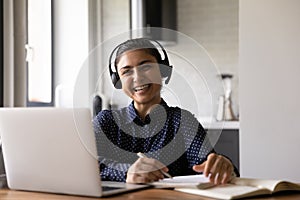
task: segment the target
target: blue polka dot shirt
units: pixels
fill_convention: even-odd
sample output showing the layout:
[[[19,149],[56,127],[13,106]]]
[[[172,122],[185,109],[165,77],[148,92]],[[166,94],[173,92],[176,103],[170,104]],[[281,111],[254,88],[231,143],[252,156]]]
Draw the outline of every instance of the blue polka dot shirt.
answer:
[[[173,176],[197,174],[192,169],[193,165],[202,163],[213,150],[205,131],[194,115],[189,112],[178,107],[169,107],[166,102],[162,99],[160,104],[153,109],[143,120],[139,117],[134,107],[133,101],[128,107],[117,110],[103,110],[95,117],[93,121],[96,139],[100,172],[102,180],[116,181],[125,182],[127,170],[138,158],[137,153],[141,152],[145,154],[149,157],[157,159],[169,168],[169,173]]]

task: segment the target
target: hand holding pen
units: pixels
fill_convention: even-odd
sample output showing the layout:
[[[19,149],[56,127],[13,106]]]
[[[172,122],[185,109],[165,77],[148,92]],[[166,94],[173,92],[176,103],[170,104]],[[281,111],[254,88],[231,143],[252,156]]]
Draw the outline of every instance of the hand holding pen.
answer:
[[[157,160],[155,159],[146,157],[143,153],[138,153],[139,159],[137,159],[135,163],[129,168],[127,173],[126,182],[131,183],[147,183],[160,180],[164,178],[165,176],[170,178],[173,176],[171,176],[166,172],[168,172],[168,168],[163,164]]]
[[[165,176],[169,178],[172,178],[172,176],[168,173],[164,171],[161,169],[159,169],[161,173]],[[141,158],[146,158],[148,157],[144,154],[140,152],[136,154]]]

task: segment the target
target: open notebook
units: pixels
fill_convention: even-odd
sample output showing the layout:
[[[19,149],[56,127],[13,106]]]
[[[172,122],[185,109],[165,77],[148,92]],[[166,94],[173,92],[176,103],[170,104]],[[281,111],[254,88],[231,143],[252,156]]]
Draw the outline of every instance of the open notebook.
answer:
[[[300,191],[300,184],[298,184],[286,181],[278,180],[265,180],[261,179],[241,178],[233,178],[231,182],[227,184],[223,185],[216,186],[205,189],[198,189],[190,187],[191,188],[183,187],[176,187],[175,190],[188,193],[220,199],[237,199],[255,196],[262,195],[270,195],[282,191]]]
[[[201,174],[197,175],[179,176],[176,176],[172,178],[166,178],[156,182],[150,183],[153,185],[160,188],[179,188],[177,187],[184,188],[192,188],[205,189],[213,186],[215,185],[208,180],[210,179]]]
[[[7,177],[8,185],[10,189],[36,191],[100,197],[144,188],[150,186],[144,185],[138,185],[113,182],[101,182],[97,158],[96,144],[92,124],[91,113],[89,109],[85,108],[18,108],[0,108],[0,131],[3,148],[4,160]]]

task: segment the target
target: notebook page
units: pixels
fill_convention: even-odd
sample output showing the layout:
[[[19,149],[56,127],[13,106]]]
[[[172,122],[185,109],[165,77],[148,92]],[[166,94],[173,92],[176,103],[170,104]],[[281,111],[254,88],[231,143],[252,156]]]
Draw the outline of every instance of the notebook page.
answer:
[[[201,174],[202,175],[196,175],[180,176],[176,176],[172,178],[166,178],[162,180],[153,183],[151,184],[157,186],[172,187],[182,187],[205,188],[210,187],[214,184],[212,183],[210,183],[209,178]]]
[[[226,199],[234,199],[259,195],[264,194],[270,194],[270,191],[269,191],[265,189],[261,189],[249,186],[240,185],[226,184],[227,185],[222,185],[210,188],[203,190],[201,190],[193,188],[175,188],[175,190],[188,193],[204,196],[215,198]]]

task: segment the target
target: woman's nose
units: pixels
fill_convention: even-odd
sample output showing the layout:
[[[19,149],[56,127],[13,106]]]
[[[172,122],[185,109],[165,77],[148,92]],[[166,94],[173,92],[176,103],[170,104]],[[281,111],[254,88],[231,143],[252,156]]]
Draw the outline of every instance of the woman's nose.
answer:
[[[134,71],[133,76],[134,83],[135,82],[139,82],[143,80],[144,79],[144,75],[143,71],[138,69],[137,67]]]

